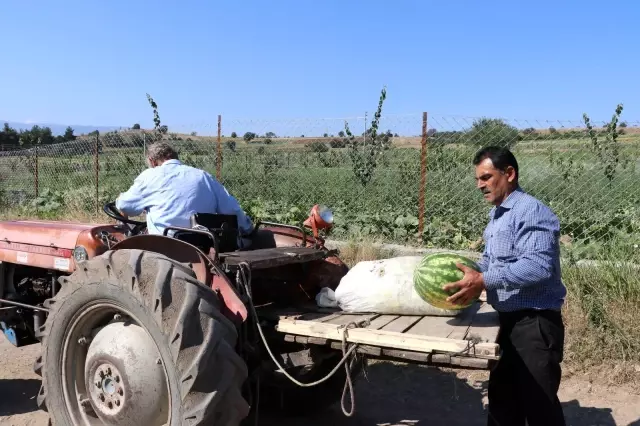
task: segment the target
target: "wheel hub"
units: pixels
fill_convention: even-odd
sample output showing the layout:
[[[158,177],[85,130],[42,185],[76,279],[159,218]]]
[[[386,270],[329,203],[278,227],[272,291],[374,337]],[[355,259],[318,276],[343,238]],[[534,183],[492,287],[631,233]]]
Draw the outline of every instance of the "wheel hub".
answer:
[[[98,366],[94,374],[94,381],[95,385],[90,388],[91,398],[94,405],[102,414],[113,415],[124,409],[124,404],[126,400],[125,393],[125,387],[122,381],[120,373],[116,367],[109,363],[103,363]]]
[[[167,385],[163,365],[160,361],[160,356],[150,336],[139,326],[123,322],[114,322],[101,329],[93,339],[88,349],[85,365],[85,385],[89,392],[91,405],[96,414],[105,424],[126,426],[141,425],[161,425],[166,423],[169,409]]]

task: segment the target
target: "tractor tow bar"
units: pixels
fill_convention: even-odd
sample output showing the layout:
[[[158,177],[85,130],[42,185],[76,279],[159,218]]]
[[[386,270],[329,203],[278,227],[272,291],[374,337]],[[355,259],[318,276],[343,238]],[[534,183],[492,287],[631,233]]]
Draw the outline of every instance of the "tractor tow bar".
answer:
[[[0,304],[4,304],[11,305],[24,308],[42,311],[45,312],[49,312],[49,309],[42,307],[35,306],[21,303],[0,298]]]

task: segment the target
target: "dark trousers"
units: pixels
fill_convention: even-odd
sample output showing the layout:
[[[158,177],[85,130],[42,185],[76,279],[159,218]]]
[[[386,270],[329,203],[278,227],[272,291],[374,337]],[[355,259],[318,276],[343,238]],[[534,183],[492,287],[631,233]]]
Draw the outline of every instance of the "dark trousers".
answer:
[[[565,425],[564,415],[557,395],[561,378],[561,365],[564,348],[564,326],[561,313],[556,311],[527,311],[509,313],[500,313],[501,332],[498,341],[503,352],[500,360],[490,374],[488,393],[489,407],[488,426],[524,426],[526,421],[529,426],[546,426]]]

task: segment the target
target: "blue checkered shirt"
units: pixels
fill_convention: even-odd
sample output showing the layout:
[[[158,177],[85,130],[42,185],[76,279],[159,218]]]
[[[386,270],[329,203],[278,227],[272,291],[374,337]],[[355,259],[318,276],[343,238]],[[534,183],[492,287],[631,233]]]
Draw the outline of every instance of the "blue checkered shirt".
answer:
[[[518,187],[500,205],[490,210],[490,221],[484,232],[485,249],[479,265],[484,277],[488,302],[498,311],[506,312],[527,309],[545,309],[560,310],[567,291],[561,279],[559,236],[560,230],[558,219],[551,209]]]

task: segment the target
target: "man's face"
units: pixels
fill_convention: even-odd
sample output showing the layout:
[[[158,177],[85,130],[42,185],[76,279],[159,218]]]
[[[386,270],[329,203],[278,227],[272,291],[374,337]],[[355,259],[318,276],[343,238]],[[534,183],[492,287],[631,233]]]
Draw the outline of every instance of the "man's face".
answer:
[[[486,158],[481,163],[476,166],[476,178],[477,186],[484,195],[485,200],[494,205],[500,205],[513,189],[516,181],[516,173],[514,168],[509,166],[506,171],[500,170],[495,168],[490,158]]]
[[[146,159],[146,160],[149,168],[153,168],[157,166],[157,163],[149,158]]]

